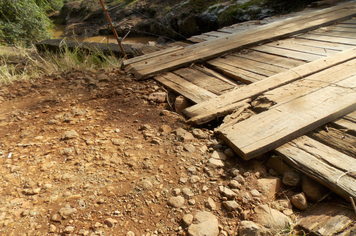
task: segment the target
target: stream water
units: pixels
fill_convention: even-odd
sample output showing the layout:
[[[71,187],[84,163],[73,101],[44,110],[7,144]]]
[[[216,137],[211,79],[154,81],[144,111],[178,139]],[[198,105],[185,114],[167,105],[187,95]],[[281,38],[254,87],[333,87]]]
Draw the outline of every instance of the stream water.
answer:
[[[88,38],[82,37],[67,38],[70,40],[75,40],[87,42],[111,43],[117,43],[116,39],[115,39],[114,35],[99,35],[101,36],[86,37]],[[132,44],[141,43],[146,44],[150,41],[154,41],[154,43],[157,39],[157,37],[126,37],[122,42],[122,43],[127,44]],[[64,33],[65,26],[61,25],[56,25],[52,30],[53,35],[52,38],[55,39],[60,39],[64,38],[63,35],[63,31]]]

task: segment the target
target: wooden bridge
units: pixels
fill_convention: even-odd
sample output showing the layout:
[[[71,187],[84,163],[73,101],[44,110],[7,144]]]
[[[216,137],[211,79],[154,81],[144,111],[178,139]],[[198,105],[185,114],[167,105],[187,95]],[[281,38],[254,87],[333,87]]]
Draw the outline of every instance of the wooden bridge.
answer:
[[[215,130],[243,159],[247,160],[273,150],[302,172],[321,182],[335,192],[347,199],[356,198],[356,41],[356,1],[350,1],[340,5],[316,11],[309,11],[290,18],[265,20],[264,22],[239,24],[193,37],[189,40],[199,43],[186,47],[176,46],[161,51],[124,61],[122,67],[138,79],[153,78],[170,89],[186,97],[195,104],[183,111],[192,124],[200,125],[220,118],[222,122],[221,126]]]

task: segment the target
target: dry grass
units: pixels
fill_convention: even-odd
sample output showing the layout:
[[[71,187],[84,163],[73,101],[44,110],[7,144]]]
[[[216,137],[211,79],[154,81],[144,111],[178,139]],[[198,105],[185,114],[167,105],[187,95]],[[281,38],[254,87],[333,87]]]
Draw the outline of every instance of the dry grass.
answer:
[[[90,71],[94,72],[98,70],[110,71],[114,68],[117,68],[120,64],[120,59],[116,58],[113,56],[108,56],[98,51],[83,52],[78,48],[71,51],[64,45],[62,45],[62,51],[58,54],[47,52],[40,55],[34,47],[28,49],[20,47],[0,47],[0,83],[10,83],[13,81],[26,79],[29,80],[40,77],[45,74],[50,75],[59,72],[69,72],[75,70],[84,71],[82,72]]]

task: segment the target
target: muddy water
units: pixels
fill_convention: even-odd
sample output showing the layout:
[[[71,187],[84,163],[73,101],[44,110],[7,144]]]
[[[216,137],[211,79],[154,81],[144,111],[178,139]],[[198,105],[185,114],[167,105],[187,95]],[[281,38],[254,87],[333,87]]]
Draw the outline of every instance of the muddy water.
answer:
[[[117,43],[116,39],[115,39],[114,35],[99,35],[101,36],[87,37],[89,38],[81,37],[69,38],[69,40],[75,40],[87,42],[111,43]],[[122,43],[127,44],[132,44],[141,43],[146,44],[150,41],[154,41],[154,43],[157,39],[157,37],[126,37],[122,42]],[[59,25],[52,29],[53,36],[51,37],[54,39],[60,39],[64,38],[63,36],[63,32],[65,28],[65,26]]]

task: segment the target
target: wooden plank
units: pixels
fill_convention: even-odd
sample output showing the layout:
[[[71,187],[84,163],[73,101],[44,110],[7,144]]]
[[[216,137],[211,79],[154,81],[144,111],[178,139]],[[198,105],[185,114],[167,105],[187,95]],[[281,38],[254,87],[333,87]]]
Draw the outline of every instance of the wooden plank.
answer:
[[[354,58],[356,58],[356,48],[354,48],[349,50],[306,64],[297,67],[292,70],[287,71],[268,78],[244,87],[239,88],[233,91],[220,96],[215,99],[209,100],[199,104],[187,108],[184,112],[188,117],[193,117],[197,115],[201,115],[205,113],[209,113],[215,110],[223,109],[224,107],[248,98],[255,97],[267,91],[281,86],[294,81],[308,76],[329,68]]]
[[[183,49],[183,47],[181,46],[174,46],[172,47],[148,54],[147,54],[137,57],[129,59],[123,61],[122,66],[122,68],[126,68],[129,65],[136,65],[141,62],[145,60],[169,53],[178,51]]]
[[[203,37],[197,36],[193,36],[187,39],[187,40],[193,43],[199,43],[207,41],[205,36],[203,39]]]
[[[314,30],[313,34],[316,35],[328,36],[335,37],[345,38],[356,39],[356,32],[337,32],[333,31],[319,32],[315,32]]]
[[[274,107],[280,106],[280,105],[297,98],[303,96],[320,88],[332,85],[337,82],[344,79],[351,77],[356,80],[356,61],[355,59],[344,63],[314,74],[306,78],[290,83],[286,85],[265,93],[263,96],[265,99],[271,101],[276,104]]]
[[[328,56],[332,55],[341,51],[342,50],[328,49],[317,47],[311,46],[294,43],[290,40],[283,40],[281,41],[273,42],[265,45],[269,46],[273,46],[272,47],[287,49],[296,51],[301,52],[318,55],[321,56]]]
[[[219,79],[215,77],[209,76],[206,74],[200,71],[190,68],[183,68],[172,72],[182,77],[186,80],[192,83],[213,93],[219,95],[223,93],[225,91],[234,88],[231,84],[225,83]]]
[[[326,41],[324,42],[337,43],[343,44],[356,46],[356,39],[346,38],[335,37],[323,35],[317,35],[309,33],[307,34],[305,34],[296,36],[296,38],[300,38],[307,39],[315,40],[321,42]]]
[[[347,155],[356,158],[356,137],[352,135],[346,133],[335,128],[331,127],[327,129],[328,130],[319,128],[308,134],[308,136],[314,139]]]
[[[289,41],[296,44],[309,46],[316,47],[327,50],[331,49],[334,50],[338,50],[342,51],[343,50],[347,50],[352,48],[355,46],[342,44],[339,43],[323,42],[312,40],[305,39],[299,38],[292,38],[294,39],[289,39]]]
[[[295,59],[302,60],[308,62],[316,60],[322,58],[323,56],[312,54],[304,52],[300,52],[282,48],[271,47],[266,45],[261,45],[263,46],[254,47],[253,50],[254,50],[280,56]]]
[[[356,26],[356,19],[355,18],[351,18],[353,19],[346,20],[341,23],[343,24],[352,24]]]
[[[352,111],[356,110],[356,91],[352,88],[356,86],[356,79],[350,78],[339,82],[331,86],[326,87],[281,105],[273,109],[263,112],[237,124],[226,128],[220,131],[223,139],[243,158],[246,160],[253,158],[279,147],[287,142]]]
[[[345,130],[345,132],[350,133],[354,135],[356,135],[356,111],[344,116],[340,119],[334,121],[331,123]]]
[[[130,71],[139,79],[143,79],[148,78],[158,73],[174,70],[198,61],[205,61],[239,48],[249,46],[263,42],[303,32],[314,29],[318,27],[327,25],[342,20],[349,18],[356,14],[354,10],[356,2],[344,4],[341,6],[334,7],[305,15],[301,17],[297,17],[281,21],[258,27],[254,30],[243,32],[238,34],[234,34],[228,37],[224,37],[187,47],[179,53],[173,53],[165,56],[157,57],[151,60],[147,60],[147,64],[136,66]]]
[[[216,95],[200,87],[195,85],[172,73],[167,73],[167,74],[155,77],[154,79],[158,81],[166,86],[170,89],[182,95],[188,99],[195,103],[198,103],[207,100],[207,99],[216,97]]]
[[[291,141],[284,145],[277,148],[276,152],[280,154],[286,162],[292,165],[302,172],[333,190],[333,191],[347,199],[351,196],[355,198],[356,196],[356,179],[354,174],[356,161],[355,159],[337,151],[325,145],[306,136],[303,136]]]
[[[319,204],[315,205],[312,210],[301,214],[298,218],[298,222],[295,226],[296,229],[303,230],[304,234],[311,235],[325,236],[326,235],[336,235],[341,236],[340,234],[348,231],[344,230],[354,225],[355,215],[354,211],[348,208],[350,207],[346,205],[345,206],[345,202],[337,201],[327,203]],[[350,236],[350,232],[344,235]]]
[[[222,32],[215,31],[211,31],[209,32],[203,33],[203,35],[205,35],[213,37],[221,37],[230,36],[231,34],[232,33]]]
[[[235,88],[239,86],[241,86],[241,84],[239,85],[228,78],[219,73],[212,70],[201,65],[194,65],[191,67],[202,72],[208,75],[216,78],[222,81],[231,85]]]
[[[246,70],[240,69],[231,65],[230,65],[221,59],[219,57],[219,61],[218,59],[209,61],[210,62],[206,63],[213,67],[217,70],[230,77],[231,78],[241,82],[247,84],[253,83],[266,78],[267,77],[257,74],[256,74]]]
[[[250,51],[249,53],[245,54],[234,54],[232,55],[237,56],[249,59],[254,61],[263,62],[274,65],[279,66],[283,68],[289,69],[292,68],[305,64],[305,62],[298,60],[282,57],[265,53],[254,51]]]
[[[277,73],[280,73],[286,71],[287,69],[277,66],[261,62],[259,62],[248,59],[233,55],[229,55],[223,58],[231,62],[237,66],[239,68],[245,69],[255,73],[261,74],[267,76],[271,76]]]

